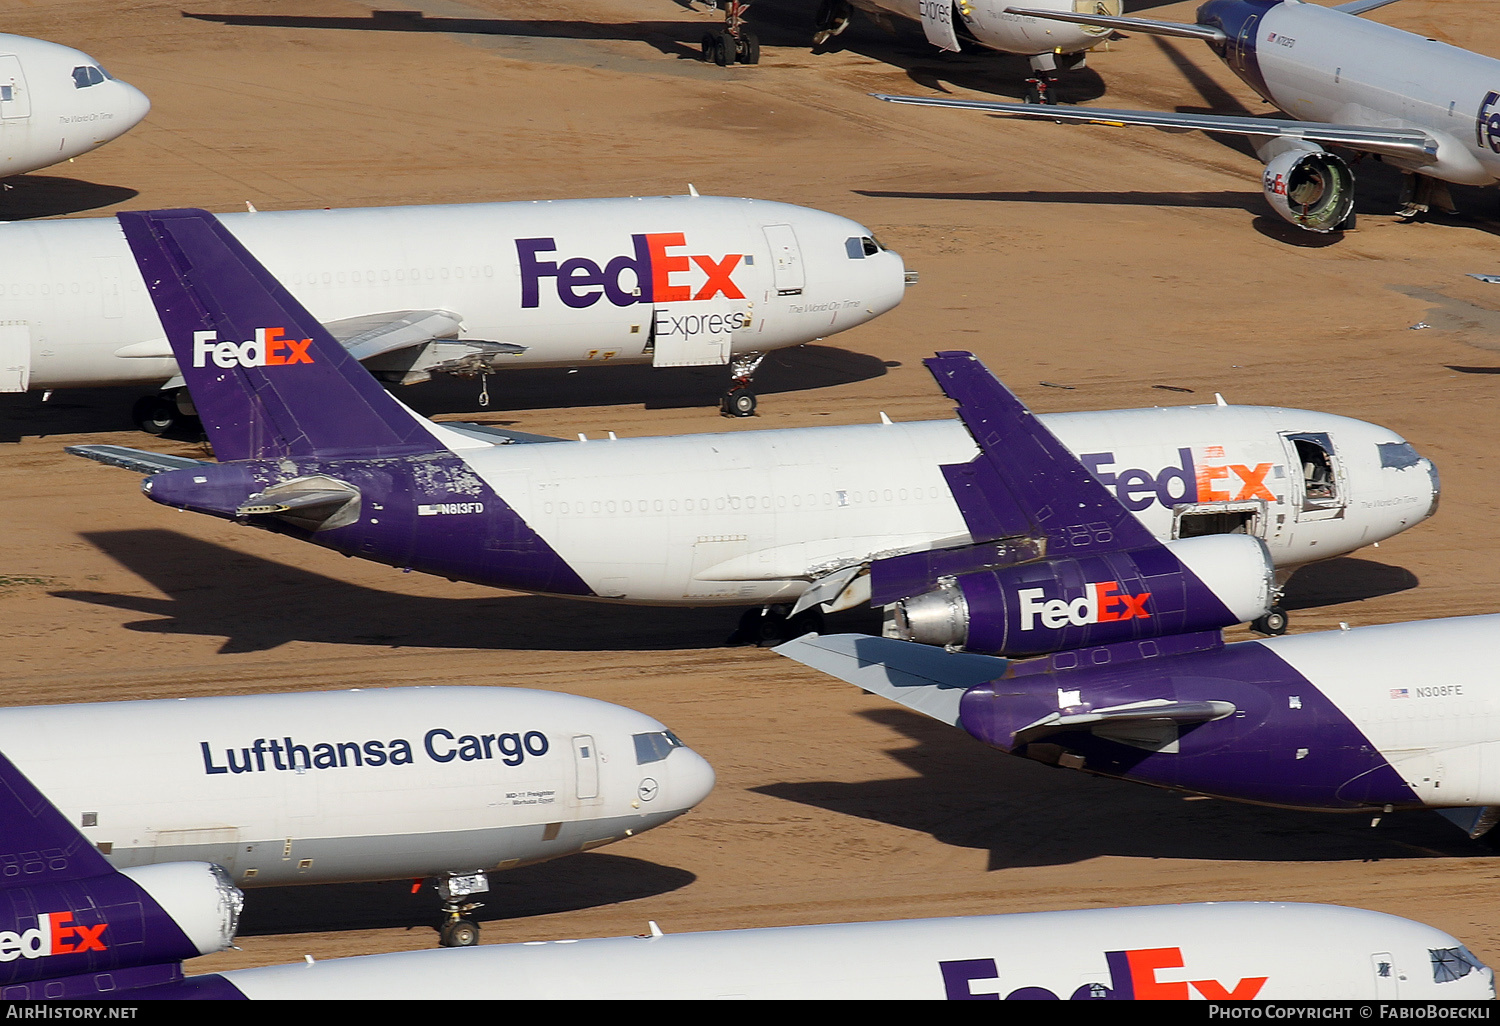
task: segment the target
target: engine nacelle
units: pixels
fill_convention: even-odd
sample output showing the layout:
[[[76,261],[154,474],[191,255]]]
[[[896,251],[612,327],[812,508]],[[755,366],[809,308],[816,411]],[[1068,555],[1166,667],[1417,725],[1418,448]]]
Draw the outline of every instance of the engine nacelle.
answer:
[[[1280,153],[1267,162],[1263,176],[1263,187],[1268,202],[1282,218],[1306,230],[1322,233],[1338,230],[1348,219],[1354,207],[1354,177],[1347,163],[1337,156],[1321,149],[1297,148]]]
[[[1274,600],[1274,570],[1268,550],[1259,539],[1245,535],[1213,535],[1172,541],[1161,547],[1083,557],[1047,559],[947,578],[936,589],[894,604],[893,636],[908,640],[1006,656],[1025,656],[1228,627],[1264,615]]]

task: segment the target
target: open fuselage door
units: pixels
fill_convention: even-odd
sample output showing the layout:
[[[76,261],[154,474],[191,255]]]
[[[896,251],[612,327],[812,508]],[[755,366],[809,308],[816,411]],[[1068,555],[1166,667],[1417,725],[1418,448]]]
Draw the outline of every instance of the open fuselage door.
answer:
[[[1284,433],[1282,437],[1288,453],[1290,467],[1300,468],[1300,483],[1297,471],[1293,471],[1290,485],[1297,522],[1306,522],[1337,519],[1344,515],[1348,500],[1346,482],[1330,436],[1322,432]]]
[[[924,33],[929,42],[945,51],[958,52],[960,48],[953,21],[953,0],[920,0],[919,5],[920,17]]]

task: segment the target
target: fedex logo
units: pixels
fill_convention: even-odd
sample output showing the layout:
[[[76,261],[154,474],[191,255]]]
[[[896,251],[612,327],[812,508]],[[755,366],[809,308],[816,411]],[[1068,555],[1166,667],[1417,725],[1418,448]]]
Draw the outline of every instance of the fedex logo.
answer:
[[[1145,606],[1152,594],[1146,591],[1136,595],[1121,593],[1119,583],[1111,582],[1085,584],[1085,596],[1070,601],[1059,599],[1046,600],[1044,588],[1024,589],[1018,591],[1021,619],[1020,631],[1034,630],[1036,620],[1039,615],[1044,627],[1056,629],[1070,625],[1079,626],[1096,623],[1151,618]]]
[[[1500,91],[1487,91],[1476,114],[1476,135],[1477,145],[1482,148],[1486,146],[1494,152],[1500,153],[1500,112],[1494,109],[1497,102],[1500,102]]]
[[[1283,196],[1287,195],[1287,185],[1284,173],[1272,174],[1268,169],[1263,175],[1263,185],[1265,190],[1274,195]]]
[[[309,351],[312,341],[310,337],[298,340],[284,337],[285,329],[281,327],[255,329],[255,339],[242,342],[219,341],[213,331],[195,331],[193,338],[193,367],[204,368],[210,359],[220,368],[277,366],[303,363],[311,364],[315,361]]]
[[[633,234],[633,253],[610,258],[603,266],[585,257],[575,257],[559,262],[541,257],[556,250],[554,238],[517,239],[516,244],[520,268],[522,309],[539,307],[542,278],[553,279],[559,301],[572,309],[588,308],[605,296],[614,306],[623,307],[641,303],[660,303],[708,300],[720,295],[728,299],[746,298],[731,277],[741,260],[750,260],[741,254],[730,254],[717,259],[705,254],[684,254],[672,252],[686,247],[684,232]],[[683,277],[695,264],[707,278],[696,288],[687,284]]]
[[[1269,977],[1249,977],[1240,979],[1231,987],[1212,979],[1176,982],[1157,979],[1158,971],[1184,968],[1185,963],[1179,947],[1105,952],[1109,976],[1108,983],[1084,983],[1071,993],[1070,1000],[1188,1000],[1194,991],[1207,1000],[1253,1000],[1259,993]],[[939,961],[946,997],[951,1000],[1000,1000],[999,990],[975,991],[974,984],[1001,978],[995,959]],[[1006,993],[1006,1000],[1057,1000],[1059,995],[1043,987],[1025,986]]]
[[[1166,508],[1186,503],[1224,502],[1257,499],[1273,502],[1278,501],[1265,482],[1276,465],[1269,463],[1259,463],[1253,466],[1217,462],[1228,459],[1223,446],[1210,446],[1197,449],[1178,448],[1179,463],[1153,472],[1142,469],[1127,469],[1117,473],[1103,469],[1115,463],[1115,454],[1111,452],[1081,454],[1080,460],[1100,483],[1112,490],[1121,504],[1133,512],[1141,512],[1157,501]]]
[[[74,923],[72,912],[41,914],[38,927],[19,933],[12,931],[0,932],[0,962],[9,962],[19,958],[34,959],[53,955],[108,950],[101,937],[108,924],[102,922],[92,927]]]

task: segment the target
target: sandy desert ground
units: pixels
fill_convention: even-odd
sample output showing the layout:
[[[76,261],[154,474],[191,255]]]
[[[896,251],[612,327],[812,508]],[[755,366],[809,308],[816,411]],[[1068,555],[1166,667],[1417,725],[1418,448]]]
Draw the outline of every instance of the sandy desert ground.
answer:
[[[5,30],[75,44],[153,98],[148,121],[104,150],[19,180],[0,199],[0,218],[108,215],[119,209],[193,205],[224,211],[686,192],[751,195],[821,207],[862,220],[923,276],[899,309],[867,326],[767,360],[759,417],[735,423],[716,416],[717,378],[700,372],[529,373],[491,383],[495,404],[481,412],[473,385],[418,386],[402,395],[424,412],[567,436],[579,431],[640,435],[944,417],[950,412],[919,361],[935,349],[970,348],[1040,412],[1212,400],[1323,409],[1390,425],[1440,464],[1445,496],[1435,519],[1380,547],[1307,570],[1292,583],[1294,631],[1493,611],[1499,606],[1500,288],[1465,276],[1500,270],[1500,196],[1455,188],[1461,215],[1396,221],[1397,174],[1379,164],[1360,164],[1359,230],[1338,238],[1306,235],[1275,219],[1260,197],[1259,165],[1243,145],[1190,134],[1014,122],[876,103],[869,91],[1019,97],[1025,62],[989,53],[938,56],[911,26],[892,37],[862,20],[832,53],[810,53],[811,0],[756,0],[763,64],[723,69],[699,62],[695,42],[717,16],[670,0],[423,0],[424,30],[371,20],[371,5],[338,0],[191,0],[193,11],[156,0],[21,0],[8,6]],[[0,397],[0,702],[26,704],[419,683],[511,684],[565,690],[633,706],[661,718],[718,768],[717,792],[683,820],[604,850],[495,877],[484,942],[641,933],[648,918],[673,931],[1214,899],[1326,900],[1411,916],[1453,932],[1490,963],[1500,963],[1500,859],[1432,813],[1334,817],[1203,800],[1008,759],[949,729],[758,650],[723,647],[739,611],[622,609],[503,593],[399,572],[204,518],[174,514],[141,498],[136,476],[64,456],[64,444],[106,441],[194,451],[128,431],[129,390]],[[197,971],[433,945],[432,900],[401,883],[251,892],[240,950],[200,960]],[[1200,44],[1137,36],[1113,42],[1063,96],[1152,109],[1265,110]],[[1474,17],[1469,0],[1406,0],[1376,18],[1499,57],[1500,22]],[[1156,17],[1191,20],[1192,4],[1133,4]],[[840,627],[870,628],[869,615],[846,614]]]

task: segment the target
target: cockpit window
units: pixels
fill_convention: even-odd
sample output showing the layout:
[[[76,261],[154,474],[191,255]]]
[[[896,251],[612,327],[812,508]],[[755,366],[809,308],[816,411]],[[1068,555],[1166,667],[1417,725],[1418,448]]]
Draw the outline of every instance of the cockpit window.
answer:
[[[72,74],[76,88],[84,88],[102,83],[109,77],[101,68],[94,66],[80,66],[74,68]]]
[[[670,731],[634,734],[633,738],[638,766],[664,760],[674,748],[685,747],[683,743]]]
[[[1473,971],[1485,969],[1483,964],[1463,946],[1453,948],[1429,949],[1434,979],[1435,983],[1451,982],[1463,978]]]
[[[851,237],[846,240],[846,253],[850,259],[862,259],[868,256],[872,256],[885,249],[872,237],[867,236],[863,237]]]
[[[1412,445],[1405,442],[1377,443],[1382,468],[1403,469],[1419,464],[1421,458]]]

